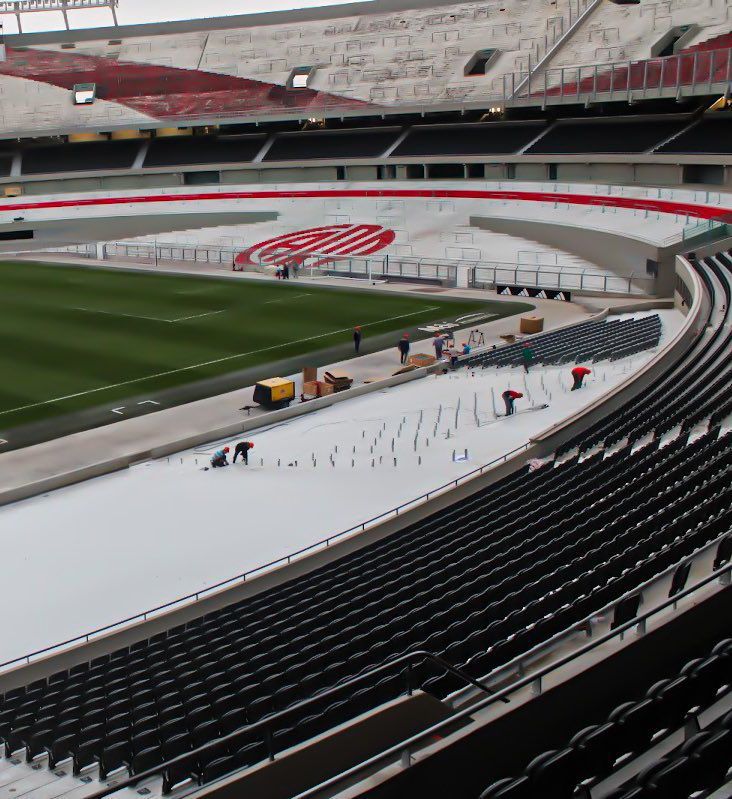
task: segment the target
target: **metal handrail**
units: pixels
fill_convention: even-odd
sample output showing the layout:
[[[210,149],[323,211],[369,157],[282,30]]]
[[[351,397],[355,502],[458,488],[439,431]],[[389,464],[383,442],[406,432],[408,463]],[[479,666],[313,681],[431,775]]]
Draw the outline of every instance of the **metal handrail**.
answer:
[[[406,750],[422,743],[462,720],[471,721],[476,713],[506,698],[525,687],[531,685],[541,685],[541,681],[544,677],[578,659],[600,646],[615,638],[623,636],[628,630],[638,626],[643,632],[648,619],[674,605],[717,579],[723,579],[728,574],[732,576],[732,563],[728,563],[693,585],[669,598],[654,608],[641,614],[550,664],[464,709],[404,740],[327,780],[297,795],[292,799],[306,799],[336,785],[343,780],[352,778],[366,770],[400,754]],[[730,590],[729,582],[725,589]],[[96,795],[88,798],[96,799]]]
[[[506,462],[510,456],[525,450],[530,446],[528,442],[442,485],[398,505],[361,523],[276,559],[232,577],[121,620],[73,637],[64,641],[0,663],[0,669],[22,663],[29,664],[33,658],[83,642],[87,643],[100,634],[141,621],[146,621],[152,615],[184,603],[192,604],[211,593],[228,585],[245,581],[250,576],[277,566],[289,564],[298,556],[318,548],[330,546],[331,542],[358,531],[362,532],[375,522],[394,516],[398,516],[403,510],[421,501],[426,501],[447,489],[455,487],[470,478],[501,462]]]
[[[304,259],[312,259],[317,263],[323,261],[321,268],[328,272],[363,275],[375,278],[393,275],[430,279],[445,279],[455,284],[459,267],[466,267],[474,284],[509,282],[507,278],[498,278],[497,273],[513,272],[513,283],[519,283],[518,274],[532,286],[577,290],[587,289],[610,292],[632,293],[634,285],[648,292],[652,291],[656,279],[634,273],[623,275],[588,271],[572,265],[510,262],[386,255],[341,256],[321,253],[315,250],[298,253]],[[117,241],[105,243],[102,254],[104,260],[146,258],[158,265],[160,261],[210,264],[229,267],[235,264],[238,248],[199,244],[180,244],[165,242],[134,242]],[[69,245],[63,248],[53,248],[78,253],[79,245]],[[303,273],[314,267],[303,262]],[[94,253],[86,251],[82,255],[94,258]],[[186,258],[186,254],[192,254],[192,258]],[[679,237],[669,237],[674,241]]]
[[[128,787],[132,787],[143,780],[157,775],[169,768],[195,759],[201,754],[212,751],[225,744],[260,730],[264,732],[264,741],[267,748],[270,762],[275,760],[276,753],[273,744],[273,725],[287,717],[312,705],[321,703],[326,699],[402,664],[407,665],[406,683],[407,695],[412,696],[414,689],[411,678],[414,662],[428,660],[468,683],[488,694],[498,696],[498,692],[472,677],[440,656],[425,650],[416,650],[395,658],[281,711],[218,738],[190,751],[172,758],[90,795],[85,799],[99,799]],[[500,701],[510,704],[510,698],[503,696]]]

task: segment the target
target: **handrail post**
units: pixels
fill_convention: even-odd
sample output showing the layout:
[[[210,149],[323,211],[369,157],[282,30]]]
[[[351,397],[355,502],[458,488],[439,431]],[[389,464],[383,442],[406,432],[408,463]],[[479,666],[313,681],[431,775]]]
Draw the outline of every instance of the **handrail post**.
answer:
[[[273,762],[275,759],[275,755],[273,743],[273,737],[270,725],[265,728],[264,736],[265,740],[265,745],[267,750],[269,762]]]

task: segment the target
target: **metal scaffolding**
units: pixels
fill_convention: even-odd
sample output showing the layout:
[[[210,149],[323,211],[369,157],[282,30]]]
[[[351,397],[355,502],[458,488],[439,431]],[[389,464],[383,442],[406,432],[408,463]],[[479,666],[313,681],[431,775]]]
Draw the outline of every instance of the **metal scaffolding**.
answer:
[[[22,30],[21,15],[25,13],[58,11],[62,13],[66,29],[70,30],[67,11],[72,11],[103,8],[109,8],[113,17],[114,25],[118,24],[116,10],[120,0],[0,0],[0,15],[15,15],[20,33]]]

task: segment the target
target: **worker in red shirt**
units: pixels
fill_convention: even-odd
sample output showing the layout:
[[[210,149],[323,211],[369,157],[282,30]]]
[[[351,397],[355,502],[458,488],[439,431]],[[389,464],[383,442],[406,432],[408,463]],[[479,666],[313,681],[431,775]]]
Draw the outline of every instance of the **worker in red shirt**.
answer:
[[[514,414],[514,401],[519,398],[523,397],[522,393],[511,390],[507,390],[502,393],[502,397],[504,401],[506,410],[506,416]]]
[[[576,390],[582,387],[584,378],[587,375],[591,374],[591,370],[587,369],[586,367],[580,366],[575,366],[571,371],[574,383],[573,381],[572,391]]]

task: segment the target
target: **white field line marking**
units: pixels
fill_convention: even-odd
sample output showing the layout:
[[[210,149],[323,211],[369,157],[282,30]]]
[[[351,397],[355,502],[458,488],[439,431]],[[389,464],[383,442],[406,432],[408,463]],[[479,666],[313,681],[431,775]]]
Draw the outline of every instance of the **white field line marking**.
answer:
[[[75,307],[71,309],[90,313],[147,320],[168,323],[173,323],[222,313],[226,310],[217,310],[173,319],[169,319],[117,312],[112,312],[101,310],[82,307]]]
[[[269,304],[283,302],[300,298],[305,297],[312,296],[306,292],[305,294],[301,294],[290,297],[284,297],[263,302],[263,304]]]
[[[175,369],[164,371],[125,381],[38,402],[0,411],[0,416],[19,411],[46,405],[115,388],[142,382],[147,380],[196,369],[215,364],[277,349],[300,343],[351,331],[352,327],[346,328],[278,344],[256,350],[223,357]],[[362,328],[413,316],[436,310],[438,306],[430,306],[418,311],[387,318],[364,324]]]
[[[171,320],[162,319],[162,318],[115,312],[111,312],[83,307],[73,307],[72,310],[82,311],[97,314],[131,318],[162,322],[167,322]]]
[[[221,310],[218,310],[187,316],[165,321],[172,323],[209,316],[224,313],[226,312],[226,308]]]

